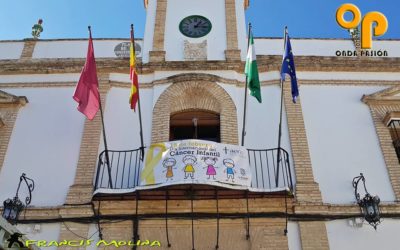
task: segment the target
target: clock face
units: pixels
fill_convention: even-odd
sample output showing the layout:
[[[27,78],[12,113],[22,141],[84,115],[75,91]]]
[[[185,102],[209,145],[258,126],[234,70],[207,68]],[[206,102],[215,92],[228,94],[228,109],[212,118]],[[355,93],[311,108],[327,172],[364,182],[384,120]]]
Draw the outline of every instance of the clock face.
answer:
[[[212,25],[210,21],[206,18],[202,16],[194,15],[193,16],[189,16],[185,18],[180,22],[179,27],[181,33],[187,37],[196,38],[202,37],[206,35],[211,31]]]

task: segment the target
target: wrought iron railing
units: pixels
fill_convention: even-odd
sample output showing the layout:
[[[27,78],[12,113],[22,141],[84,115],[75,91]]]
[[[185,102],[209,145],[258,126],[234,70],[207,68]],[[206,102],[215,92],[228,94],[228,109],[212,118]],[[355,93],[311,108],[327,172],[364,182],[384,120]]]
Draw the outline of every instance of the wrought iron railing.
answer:
[[[287,188],[293,192],[293,183],[289,158],[289,154],[282,147],[280,150],[276,149],[264,149],[262,150],[248,149],[249,161],[252,173],[252,180],[251,187],[260,190],[275,190]],[[143,163],[140,159],[140,149],[135,150],[121,151],[108,150],[110,164],[109,168],[106,162],[106,151],[103,151],[99,156],[98,164],[95,183],[95,190],[100,189],[113,189],[117,190],[126,189],[132,189],[140,185],[140,171]],[[278,156],[280,159],[278,162]]]
[[[103,188],[110,189],[130,189],[134,188],[139,185],[139,181],[140,171],[142,165],[142,161],[140,160],[141,154],[140,148],[133,150],[123,151],[107,150],[110,163],[110,166],[107,166],[106,151],[101,152],[99,156],[96,178],[95,183],[95,189]]]
[[[249,162],[251,167],[252,173],[252,182],[251,187],[261,189],[270,190],[282,188],[289,188],[290,191],[293,191],[293,184],[290,165],[289,156],[286,150],[277,148],[275,149],[264,149],[260,150],[252,149],[248,149],[249,158]],[[278,162],[278,156],[280,160]]]

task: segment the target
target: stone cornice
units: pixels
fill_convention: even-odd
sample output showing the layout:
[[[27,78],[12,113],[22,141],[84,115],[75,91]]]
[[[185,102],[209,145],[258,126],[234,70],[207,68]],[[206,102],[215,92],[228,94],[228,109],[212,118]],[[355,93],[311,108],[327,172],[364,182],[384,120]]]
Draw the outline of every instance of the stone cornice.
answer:
[[[184,73],[182,74],[174,75],[163,79],[157,80],[153,82],[154,85],[170,83],[177,82],[187,82],[198,81],[217,82],[222,83],[233,84],[238,85],[243,83],[237,80],[229,79],[214,75],[210,74],[200,73]]]
[[[297,71],[316,71],[333,72],[337,71],[344,72],[397,72],[400,67],[400,58],[372,58],[340,57],[302,56],[295,57]],[[79,73],[84,65],[85,58],[78,58],[72,59],[69,58],[65,59],[41,59],[19,60],[0,60],[0,74],[37,74],[60,73]],[[244,67],[244,61],[169,61],[167,62],[154,62],[143,64],[139,61],[137,67],[139,74],[150,74],[156,71],[164,71],[197,70],[232,70],[242,74]],[[98,73],[124,73],[129,72],[129,59],[109,58],[96,58]],[[260,72],[274,71],[280,69],[282,56],[268,56],[262,55],[257,57],[257,60]]]
[[[382,90],[372,94],[368,95],[364,95],[361,100],[365,103],[369,105],[399,105],[400,103],[400,96],[396,95],[400,93],[400,87],[396,86],[394,86],[394,87]]]
[[[321,203],[292,203],[289,200],[289,216],[296,220],[302,216],[313,217],[323,219],[325,216],[327,220],[336,216],[340,218],[361,216],[360,207],[356,204],[349,204],[345,205]],[[92,205],[65,205],[54,207],[27,207],[23,220],[39,220],[81,217],[90,217],[94,215]],[[126,215],[131,215],[135,213],[135,202],[128,200],[122,201],[105,201],[101,202],[101,206],[100,213],[105,216]],[[250,205],[250,214],[262,212],[271,213],[276,213],[283,212],[284,204],[278,201],[279,199],[271,201],[271,199],[252,199],[249,204]],[[164,201],[140,201],[139,210],[139,214],[162,214],[165,212]],[[381,213],[382,217],[400,217],[400,203],[384,203],[380,205]],[[245,200],[235,200],[236,204],[242,204],[238,207],[231,207],[232,201],[220,200],[220,213],[241,212],[245,212]],[[169,207],[170,213],[188,213],[189,201],[169,201]],[[196,212],[201,213],[215,213],[215,204],[204,201],[196,201],[195,206]],[[94,207],[97,212],[98,209],[98,203],[94,201]]]
[[[22,106],[26,105],[27,102],[28,104],[28,99],[24,96],[15,96],[0,90],[0,108],[9,107]]]

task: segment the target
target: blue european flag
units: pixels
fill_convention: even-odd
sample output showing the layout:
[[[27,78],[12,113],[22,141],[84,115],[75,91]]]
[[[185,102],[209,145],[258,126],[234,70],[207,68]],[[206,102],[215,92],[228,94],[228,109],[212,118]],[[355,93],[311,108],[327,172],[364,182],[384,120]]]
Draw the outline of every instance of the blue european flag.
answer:
[[[297,82],[295,67],[293,54],[289,36],[287,33],[286,37],[285,46],[285,50],[282,63],[281,72],[281,78],[284,82],[285,80],[285,74],[289,74],[291,78],[291,90],[294,104],[295,102],[296,104],[296,100],[299,95],[299,92]]]

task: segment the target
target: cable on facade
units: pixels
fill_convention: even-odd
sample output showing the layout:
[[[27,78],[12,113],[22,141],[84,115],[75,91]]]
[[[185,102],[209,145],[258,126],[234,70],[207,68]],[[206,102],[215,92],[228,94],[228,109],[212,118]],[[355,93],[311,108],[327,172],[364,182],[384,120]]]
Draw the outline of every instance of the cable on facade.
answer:
[[[139,239],[138,231],[139,229],[139,225],[138,210],[140,195],[138,190],[136,193],[136,202],[135,217],[133,223],[133,231],[134,237],[133,237],[134,242],[137,242]],[[137,248],[136,243],[133,247],[133,250],[136,250]]]
[[[99,199],[98,204],[98,209],[96,213],[94,202],[91,202],[91,205],[93,213],[97,218],[99,218],[100,212],[101,201]],[[100,223],[100,219],[97,219],[97,224],[99,236],[100,241],[101,240],[103,240],[103,236],[101,227]]]
[[[285,220],[285,224],[284,235],[287,236],[288,230],[288,209],[287,196],[287,192],[285,189],[285,215],[286,213]]]
[[[247,210],[246,213],[247,221],[246,236],[246,240],[249,240],[250,236],[250,221],[249,206],[248,196],[248,192],[246,189],[246,206]]]
[[[92,224],[98,219],[102,220],[102,224],[113,223],[118,223],[131,220],[135,215],[130,215],[124,214],[122,215],[102,215],[98,217],[93,216],[89,217],[77,217],[61,218],[39,219],[18,220],[17,224],[28,224],[51,223],[74,222],[84,224]],[[327,221],[349,219],[362,217],[362,215],[353,213],[345,214],[314,214],[307,213],[303,214],[289,214],[290,221]],[[285,218],[286,214],[282,212],[261,212],[259,213],[252,213],[251,218]],[[220,218],[231,219],[242,219],[246,217],[246,213],[220,213]],[[165,219],[165,213],[160,214],[145,214],[140,216],[140,220]],[[169,219],[186,220],[191,219],[192,215],[185,213],[176,213],[174,214],[169,214]],[[212,219],[216,219],[216,215],[213,213],[196,213],[196,220],[202,219],[207,220]],[[383,213],[380,217],[391,219],[400,219],[400,213]]]
[[[216,187],[215,190],[216,202],[217,218],[217,238],[216,247],[214,248],[219,249],[219,221],[220,223],[219,218],[219,202],[218,191],[218,187]]]
[[[171,246],[169,239],[168,221],[168,201],[169,197],[168,188],[166,189],[165,202],[165,216],[166,232],[167,245],[169,249]]]
[[[194,192],[193,194],[194,190],[193,192],[193,187],[192,185],[190,189],[191,205],[191,219],[192,235],[192,250],[195,250],[194,235],[194,221],[193,200]]]
[[[79,235],[71,230],[67,225],[65,222],[62,222],[65,227],[67,230],[68,231],[77,237],[85,240],[88,240],[88,238],[84,237],[80,235]]]

